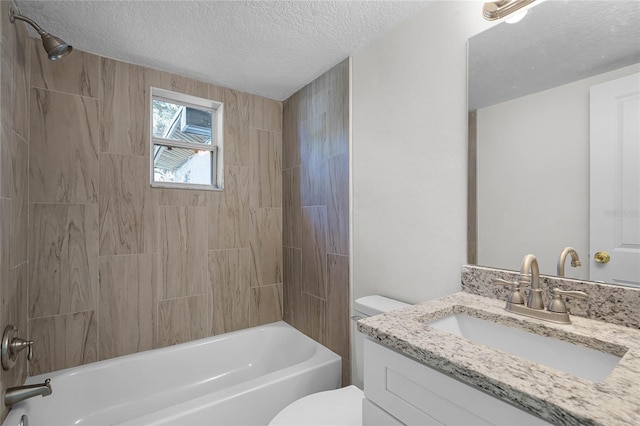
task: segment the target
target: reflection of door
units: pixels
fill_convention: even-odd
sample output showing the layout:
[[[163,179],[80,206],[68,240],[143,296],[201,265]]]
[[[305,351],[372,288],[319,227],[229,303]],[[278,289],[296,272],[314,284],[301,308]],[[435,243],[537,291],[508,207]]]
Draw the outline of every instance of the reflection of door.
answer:
[[[625,285],[640,286],[640,73],[629,76],[591,87],[590,110],[590,195],[591,199],[590,216],[590,279]],[[593,257],[599,252],[605,252],[610,255],[609,263],[598,263]],[[602,262],[607,256],[598,256]]]

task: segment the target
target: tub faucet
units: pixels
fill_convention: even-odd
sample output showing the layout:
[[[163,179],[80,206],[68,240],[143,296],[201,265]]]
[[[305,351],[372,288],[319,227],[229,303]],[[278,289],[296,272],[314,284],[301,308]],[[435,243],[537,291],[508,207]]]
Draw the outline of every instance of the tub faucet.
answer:
[[[571,266],[575,268],[581,266],[581,263],[576,250],[571,247],[567,247],[563,249],[560,255],[557,266],[557,277],[564,277],[565,271],[565,262],[568,255],[572,256],[571,257]]]
[[[44,397],[52,394],[52,390],[50,382],[50,379],[46,379],[44,383],[38,384],[21,386],[9,388],[6,390],[5,397],[5,406],[10,407],[14,404],[27,399],[40,395]]]
[[[532,309],[543,310],[544,308],[544,303],[542,299],[542,291],[539,280],[539,266],[536,257],[532,254],[528,254],[523,258],[522,262],[519,280],[522,283],[530,283],[530,289],[528,297],[527,307]]]

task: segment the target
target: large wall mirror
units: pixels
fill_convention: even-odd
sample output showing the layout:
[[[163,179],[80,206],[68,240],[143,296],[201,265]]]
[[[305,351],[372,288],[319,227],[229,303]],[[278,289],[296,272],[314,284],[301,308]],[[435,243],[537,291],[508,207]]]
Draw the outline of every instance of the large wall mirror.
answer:
[[[532,252],[538,259],[542,273],[556,276],[558,258],[566,246],[577,249],[582,266],[574,269],[567,260],[564,276],[631,286],[640,285],[640,74],[640,1],[554,1],[550,0],[531,8],[523,20],[514,24],[503,22],[469,39],[470,182],[469,261],[478,265],[517,270],[524,255]],[[616,244],[615,248],[597,248],[603,231]],[[600,249],[610,255],[609,263],[601,255],[598,262],[594,257]],[[622,92],[616,92],[622,81],[626,82]],[[593,204],[604,196],[604,204]]]

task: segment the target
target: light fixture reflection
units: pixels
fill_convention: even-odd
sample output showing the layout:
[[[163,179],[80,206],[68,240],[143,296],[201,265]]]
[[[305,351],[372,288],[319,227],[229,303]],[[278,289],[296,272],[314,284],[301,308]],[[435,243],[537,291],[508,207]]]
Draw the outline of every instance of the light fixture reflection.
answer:
[[[514,24],[521,21],[527,14],[529,10],[525,9],[514,13],[506,18],[505,21],[506,22],[510,24]]]
[[[485,3],[483,6],[483,17],[487,20],[495,20],[503,18],[513,13],[534,2],[536,0],[495,0],[497,1]],[[526,13],[526,12],[518,19],[512,22],[513,23],[522,19]]]

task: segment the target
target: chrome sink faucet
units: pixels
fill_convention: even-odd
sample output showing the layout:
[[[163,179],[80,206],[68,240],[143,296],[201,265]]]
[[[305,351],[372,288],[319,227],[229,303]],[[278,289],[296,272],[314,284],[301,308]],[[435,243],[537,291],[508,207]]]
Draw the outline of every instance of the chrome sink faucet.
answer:
[[[9,388],[6,390],[5,397],[5,406],[10,407],[14,404],[27,399],[40,395],[44,397],[52,394],[52,389],[50,383],[50,379],[46,379],[44,383],[40,384],[28,385]]]
[[[567,324],[571,323],[569,315],[562,299],[562,296],[583,299],[588,297],[586,293],[578,291],[564,291],[555,287],[551,292],[552,298],[547,309],[545,309],[542,297],[542,290],[540,285],[539,266],[536,257],[531,254],[527,254],[522,261],[520,274],[517,280],[512,282],[499,279],[493,281],[493,284],[510,287],[511,291],[506,302],[505,310],[522,315],[530,317],[558,323]],[[530,284],[529,294],[526,305],[525,300],[520,291],[521,284]]]

